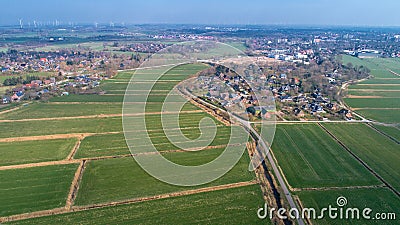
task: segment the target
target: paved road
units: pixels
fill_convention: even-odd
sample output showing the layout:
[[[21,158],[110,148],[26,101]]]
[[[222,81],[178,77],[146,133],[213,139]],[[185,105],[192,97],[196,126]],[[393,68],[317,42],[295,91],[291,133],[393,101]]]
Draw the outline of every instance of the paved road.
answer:
[[[252,134],[258,138],[258,144],[257,149],[262,156],[266,156],[272,167],[280,185],[283,191],[283,193],[289,204],[292,209],[297,209],[297,211],[301,213],[301,210],[298,209],[285,182],[284,181],[283,177],[274,160],[271,154],[269,154],[270,150],[270,149],[263,139],[258,133],[251,125],[249,122],[240,118],[235,115],[230,114],[231,117],[244,127],[246,131]],[[185,92],[181,93],[190,98],[198,98],[184,88],[184,91]],[[305,225],[304,221],[300,218],[298,218],[296,222],[300,225]],[[203,104],[213,106],[208,103],[200,99],[199,99]]]
[[[297,207],[283,178],[271,154],[268,153],[270,153],[270,149],[263,139],[258,133],[251,125],[249,122],[237,117],[233,115],[230,116],[233,116],[235,120],[239,121],[246,129],[258,138],[258,144],[257,148],[262,148],[261,153],[262,156],[266,155],[267,158],[272,167],[280,185],[283,191],[283,193],[292,209],[297,209],[298,212],[302,212]],[[304,225],[304,221],[300,218],[298,218],[297,221],[299,225]],[[260,149],[256,149],[259,151],[260,153]]]

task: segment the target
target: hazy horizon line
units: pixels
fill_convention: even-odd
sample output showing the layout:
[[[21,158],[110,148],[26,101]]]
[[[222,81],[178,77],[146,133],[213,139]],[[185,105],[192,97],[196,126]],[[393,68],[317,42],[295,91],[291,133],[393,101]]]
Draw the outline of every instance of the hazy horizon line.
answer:
[[[138,23],[116,22],[112,21],[108,22],[97,22],[96,21],[90,22],[75,22],[71,21],[67,22],[56,20],[49,20],[45,21],[37,21],[35,22],[46,23],[39,27],[57,27],[80,26],[93,26],[97,23],[98,26],[105,26],[112,27],[109,23],[113,23],[115,27],[152,25],[182,25],[189,26],[187,25],[200,26],[277,26],[300,27],[316,28],[335,27],[358,28],[400,28],[400,25],[380,25],[358,24],[312,24],[290,23],[183,23],[161,22],[148,22]],[[0,23],[0,27],[14,27],[19,28],[21,24],[15,23]],[[33,23],[29,25],[25,22],[23,23],[24,29],[29,28],[35,28]],[[59,25],[51,24],[56,21],[59,21]],[[36,20],[28,20],[32,22]]]

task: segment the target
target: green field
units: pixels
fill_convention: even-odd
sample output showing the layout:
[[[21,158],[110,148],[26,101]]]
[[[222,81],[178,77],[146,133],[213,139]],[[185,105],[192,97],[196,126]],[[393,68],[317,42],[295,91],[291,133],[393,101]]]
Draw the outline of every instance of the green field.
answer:
[[[400,84],[400,76],[399,78],[383,79],[369,79],[365,81],[358,83],[361,84]]]
[[[82,116],[94,115],[107,114],[122,114],[122,104],[60,104],[35,103],[25,106],[18,110],[2,115],[0,115],[0,119],[7,119],[18,120],[23,119],[46,118],[69,117]]]
[[[400,89],[400,85],[396,84],[397,85],[389,85],[379,84],[373,85],[369,84],[367,85],[363,84],[365,85],[355,85],[349,86],[349,90],[356,90],[361,89],[365,90],[388,91],[397,91]]]
[[[358,96],[374,96],[388,98],[400,98],[400,90],[398,91],[377,91],[372,89],[368,90],[357,90],[351,89],[353,90],[348,90],[348,94]]]
[[[400,180],[398,179],[400,176],[400,164],[398,163],[400,160],[400,149],[396,143],[383,135],[363,124],[324,124],[324,126],[334,134],[338,138],[355,154],[359,157],[376,172],[394,187],[398,190],[400,189]]]
[[[368,119],[370,119],[381,122],[388,123],[400,123],[399,110],[400,109],[361,109],[356,111]]]
[[[350,105],[353,108],[400,108],[400,98],[346,98],[345,100],[346,104]]]
[[[51,98],[49,101],[52,102],[84,102],[82,103],[89,102],[99,102],[118,103],[122,103],[123,101],[123,95],[70,95],[68,96],[63,96]]]
[[[372,63],[364,59],[362,59],[348,55],[341,55],[342,59],[343,66],[344,65],[348,65],[346,64],[350,63],[354,66],[358,66],[357,67],[363,66],[369,68],[370,70],[374,70],[380,68],[374,63]]]
[[[334,219],[330,219],[327,211],[324,212],[325,217],[321,220],[313,220],[313,224],[329,225],[332,224],[398,224],[398,216],[400,213],[400,199],[391,191],[385,188],[373,188],[371,189],[358,189],[334,190],[312,191],[304,191],[296,193],[300,198],[304,207],[315,208],[318,216],[320,215],[322,208],[327,208],[330,206],[338,208],[338,206],[336,202],[337,198],[342,196],[346,198],[348,203],[345,207],[340,207],[344,209],[344,214],[343,218],[345,218],[346,209],[351,208],[358,208],[360,212],[360,220],[352,219],[347,220],[338,218]],[[371,217],[375,217],[375,213],[396,213],[396,220],[369,220],[361,219],[363,209],[368,207],[372,210]]]
[[[337,187],[361,185],[370,185],[379,184],[378,180],[358,162],[326,133],[323,129],[316,125],[312,124],[305,124],[303,125],[278,125],[272,147],[274,153],[290,185],[295,188],[318,187]]]
[[[372,125],[376,128],[388,135],[392,137],[398,141],[400,141],[400,129],[395,127],[382,126],[378,125]]]
[[[1,138],[44,135],[56,134],[79,133],[93,133],[116,132],[122,132],[122,121],[121,117],[110,117],[108,118],[75,119],[65,120],[32,121],[4,122],[0,123],[0,129],[8,131],[0,133]],[[182,128],[197,126],[199,126],[192,121],[199,121],[207,115],[206,113],[185,113],[180,115],[180,124]],[[160,117],[160,115],[146,115],[146,120],[150,121],[147,126],[151,126],[151,129],[162,129],[161,125],[157,121]],[[136,120],[141,121],[143,118],[139,116],[137,117],[130,117]],[[136,127],[132,127],[132,130],[127,130],[128,132],[135,131]],[[172,115],[163,115],[167,118]]]
[[[131,154],[126,144],[124,134],[120,134],[111,134],[97,135],[86,137],[82,142],[78,151],[75,156],[75,158],[83,158],[105,156],[109,156]],[[149,136],[152,138],[152,142],[159,152],[160,151],[174,150],[179,149],[168,141],[163,130],[153,130],[149,132]],[[222,145],[227,144],[229,140],[230,127],[218,127],[217,134],[210,146]],[[190,138],[195,138],[199,136],[200,132],[198,128],[188,128],[181,131],[185,134]],[[140,143],[141,138],[141,134],[137,134],[138,148],[146,149],[151,146]],[[199,146],[203,143],[197,143]],[[139,133],[144,131],[138,131]]]
[[[67,157],[69,153],[73,148],[77,140],[75,139],[55,139],[57,140],[34,141],[13,142],[11,143],[6,142],[0,143],[0,152],[1,156],[0,161],[0,166],[22,164],[41,162],[50,161],[54,161],[61,160]]]
[[[362,65],[367,67],[371,70],[371,74],[374,78],[362,82],[356,85],[349,86],[348,94],[358,96],[365,96],[365,98],[345,98],[344,100],[346,104],[353,108],[374,108],[372,109],[361,109],[356,111],[368,119],[369,119],[385,123],[400,123],[399,119],[398,108],[400,108],[400,77],[392,73],[390,70],[398,70],[400,67],[400,61],[398,60],[385,58],[367,59],[358,59],[354,57],[344,56],[343,59],[344,64],[351,63],[358,66]],[[371,95],[371,99],[367,97]],[[393,107],[393,111],[389,109]],[[372,96],[377,96],[373,98]]]
[[[0,132],[0,138],[5,138],[16,137],[45,135],[56,134],[81,133],[93,133],[114,132],[118,132],[122,131],[122,124],[121,117],[113,117],[109,118],[83,119],[59,120],[37,121],[9,122],[4,122],[0,123],[0,130],[4,130],[8,132]]]
[[[140,203],[110,207],[61,215],[58,215],[27,220],[16,222],[10,224],[49,224],[53,223],[64,224],[271,224],[268,220],[263,221],[259,220],[256,214],[258,208],[263,205],[260,188],[256,185],[219,191],[198,194],[151,201]]]
[[[103,95],[72,95],[53,98],[47,103],[34,102],[14,111],[0,115],[0,131],[0,138],[39,136],[55,134],[92,133],[83,139],[74,159],[104,156],[119,156],[129,154],[122,126],[122,113],[125,90],[134,71],[120,73],[111,79],[102,81],[100,87],[107,93]],[[220,156],[225,149],[221,145],[228,145],[231,129],[204,112],[196,112],[162,115],[166,119],[164,126],[178,124],[183,134],[188,139],[178,143],[183,144],[191,143],[195,148],[204,145],[209,140],[193,141],[201,136],[201,131],[198,127],[203,118],[211,118],[217,128],[216,135],[209,146],[219,146],[200,151],[186,152],[170,152],[179,148],[168,140],[165,132],[172,132],[173,137],[179,135],[175,127],[165,131],[161,123],[161,116],[150,112],[173,111],[162,108],[165,97],[174,86],[182,80],[209,66],[201,64],[179,66],[169,71],[153,86],[149,98],[145,99],[142,92],[148,89],[155,74],[163,69],[140,70],[135,75],[139,82],[135,89],[127,92],[128,96],[133,96],[125,106],[134,109],[129,117],[134,123],[126,131],[131,135],[129,140],[135,143],[134,147],[145,152],[152,145],[168,160],[184,166],[196,166],[208,163]],[[189,223],[225,223],[230,220],[234,223],[270,223],[258,219],[256,213],[258,207],[263,205],[263,199],[259,185],[205,193],[182,197],[178,197],[133,204],[34,219],[18,222],[39,224],[56,223],[59,219],[63,224],[100,223],[159,223],[182,223],[182,218]],[[87,160],[74,205],[81,206],[98,203],[106,203],[200,188],[246,181],[254,181],[255,173],[247,170],[250,160],[246,151],[237,164],[224,176],[210,183],[194,187],[183,187],[166,184],[151,176],[142,169],[131,156],[111,159]],[[0,186],[0,216],[5,216],[64,207],[74,174],[78,167],[77,163],[72,165],[36,167],[25,169],[0,171],[0,177],[3,181]],[[64,139],[0,143],[0,166],[38,162],[64,160],[77,142],[76,138]],[[75,118],[65,119],[61,117],[91,116],[115,114],[115,117]],[[189,111],[200,110],[195,106],[186,102],[181,111]],[[238,157],[240,147],[233,144],[231,150],[226,153]],[[153,145],[146,144],[143,139],[145,128],[148,132]],[[84,43],[81,47],[94,48],[102,48],[98,43]],[[173,93],[172,101],[182,100],[181,96]],[[50,48],[69,47],[73,48],[74,44],[62,46],[50,46]],[[240,136],[232,138],[236,143],[244,138]],[[139,156],[153,159],[154,155],[146,154]],[[202,175],[197,171],[192,173],[191,177]],[[215,169],[209,169],[208,173],[215,173]],[[245,141],[241,141],[239,146],[244,147]],[[178,174],[170,174],[177,178],[182,177]],[[146,127],[141,126],[143,119]],[[145,108],[146,115],[141,114]],[[108,214],[107,219],[101,218]]]
[[[89,162],[85,171],[80,187],[75,204],[78,205],[86,205],[90,204],[114,201],[133,198],[150,196],[196,188],[194,187],[183,187],[171,185],[161,182],[148,174],[134,161],[134,158],[130,158],[102,160]],[[249,160],[246,154],[237,165],[229,172],[221,178],[207,185],[212,186],[223,184],[254,180],[254,173],[247,171]],[[198,157],[194,158],[189,154],[173,153],[169,157],[174,157],[174,161],[193,163],[203,162],[206,160],[213,160],[221,152],[210,150],[208,151],[199,152]]]
[[[386,68],[394,70],[395,69],[400,69],[400,61],[398,59],[394,58],[377,58],[373,59],[365,59],[365,61],[369,62],[369,63],[377,65],[377,66]]]
[[[73,177],[78,166],[73,164],[69,165],[53,166],[30,168],[26,169],[8,170],[0,171],[0,203],[0,216],[5,216],[43,210],[64,207],[66,202],[69,190]]]
[[[371,75],[375,78],[398,78],[400,77],[396,75],[387,70],[387,68],[383,68],[385,69],[375,69],[371,70]]]
[[[0,119],[11,120],[33,119],[42,118],[74,117],[81,116],[105,115],[109,114],[122,115],[122,104],[67,104],[69,103],[61,104],[35,103],[23,107],[15,111],[10,112],[6,114],[0,115]],[[157,103],[150,103],[146,105],[146,112],[157,112],[161,111],[162,103],[155,102]],[[191,104],[186,104],[181,111],[187,111],[198,110],[200,109]],[[139,109],[135,112],[135,113],[139,113]]]

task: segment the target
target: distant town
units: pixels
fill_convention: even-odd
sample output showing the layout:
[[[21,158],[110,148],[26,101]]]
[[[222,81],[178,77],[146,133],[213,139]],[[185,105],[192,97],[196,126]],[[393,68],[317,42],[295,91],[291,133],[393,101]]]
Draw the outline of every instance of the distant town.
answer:
[[[289,28],[240,26],[236,27],[226,26],[191,26],[159,28],[155,25],[137,27],[121,26],[77,25],[61,28],[58,24],[50,26],[22,28],[10,27],[2,30],[0,46],[0,75],[1,81],[0,88],[3,105],[34,100],[46,101],[53,97],[74,94],[107,94],[100,86],[102,81],[114,77],[118,71],[136,68],[153,54],[177,42],[195,40],[209,40],[227,43],[242,51],[252,59],[262,69],[262,75],[256,78],[257,87],[261,91],[271,91],[277,102],[277,116],[283,120],[289,119],[304,120],[310,119],[331,120],[344,119],[351,120],[355,118],[351,111],[342,104],[341,86],[369,77],[369,69],[353,65],[342,65],[340,59],[345,55],[361,58],[393,58],[400,57],[400,34],[395,30],[388,29],[346,28],[339,29],[329,28],[322,30],[315,28]],[[230,99],[213,86],[207,97],[220,101],[227,105]],[[24,40],[18,40],[14,33],[31,33],[36,34]],[[225,80],[233,79],[235,82],[238,77],[227,77],[222,73],[216,73]],[[80,32],[93,33],[85,37],[76,34]],[[249,99],[247,93],[242,93],[241,99]],[[157,32],[151,31],[157,27]],[[234,100],[236,96],[229,96]]]

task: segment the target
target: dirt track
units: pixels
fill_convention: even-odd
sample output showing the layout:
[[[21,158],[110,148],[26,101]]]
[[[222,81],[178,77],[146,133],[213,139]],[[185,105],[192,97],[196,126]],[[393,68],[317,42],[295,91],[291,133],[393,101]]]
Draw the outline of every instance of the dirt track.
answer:
[[[38,163],[22,164],[18,165],[2,166],[0,167],[0,171],[4,170],[21,169],[26,168],[39,167],[57,165],[65,165],[70,164],[79,163],[83,160],[79,160],[75,159],[76,160],[66,160],[58,161],[42,162]]]
[[[79,189],[79,185],[82,178],[86,163],[86,162],[87,161],[83,160],[77,170],[74,176],[74,178],[71,184],[71,185],[65,208],[68,210],[70,210],[74,203],[78,189]]]
[[[101,114],[97,115],[79,116],[68,117],[64,117],[44,118],[33,118],[29,119],[11,120],[0,120],[0,124],[2,122],[17,122],[38,121],[59,120],[85,119],[98,118],[121,117],[123,116],[123,115],[124,114]],[[162,114],[166,115],[171,114],[179,114],[177,113],[184,114],[197,113],[204,112],[201,110],[192,110],[190,111],[185,111],[177,112],[170,111],[172,112],[165,111],[167,112],[149,112],[143,113],[125,114],[124,116],[134,116],[153,115],[158,115]]]
[[[0,166],[0,171],[5,170],[19,169],[37,167],[49,166],[56,165],[60,165],[75,164],[80,163],[83,161],[91,161],[109,159],[121,158],[125,158],[134,156],[147,155],[151,155],[167,153],[174,153],[192,151],[203,151],[227,147],[228,145],[218,145],[214,146],[209,146],[205,148],[195,148],[184,150],[180,149],[172,150],[168,150],[156,152],[148,152],[133,154],[116,155],[110,156],[104,156],[94,157],[75,159],[68,157],[67,159],[58,161],[51,161],[45,162],[33,163],[14,165],[4,166]],[[238,145],[230,145],[231,146],[236,146],[241,144],[236,144]]]
[[[8,138],[4,138],[0,139],[0,143],[9,142],[31,141],[42,140],[64,139],[75,138],[79,138],[101,134],[118,134],[122,132],[106,132],[104,133],[82,133],[62,134],[55,134],[51,135],[35,136],[18,137]]]
[[[81,137],[79,137],[75,145],[68,156],[67,155],[67,160],[72,160],[79,148],[82,141],[85,137],[83,134]]]

